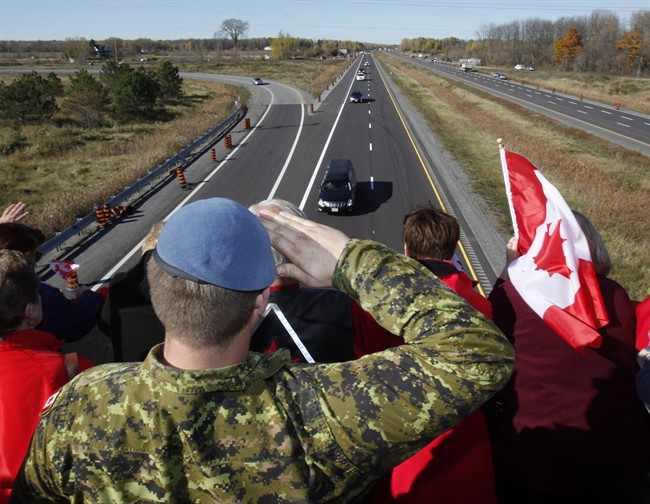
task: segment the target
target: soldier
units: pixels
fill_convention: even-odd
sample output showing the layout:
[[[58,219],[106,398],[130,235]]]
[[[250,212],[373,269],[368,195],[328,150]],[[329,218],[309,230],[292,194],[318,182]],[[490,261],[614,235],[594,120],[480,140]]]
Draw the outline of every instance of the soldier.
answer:
[[[14,502],[74,501],[203,502],[351,502],[365,496],[374,480],[461,419],[501,388],[510,375],[514,357],[512,348],[498,330],[415,261],[399,255],[379,243],[351,239],[335,229],[283,213],[260,212],[263,224],[243,206],[221,197],[194,202],[174,213],[165,225],[147,269],[154,309],[165,327],[165,342],[153,348],[143,363],[109,363],[81,375],[60,391],[42,418],[13,491]],[[248,353],[250,337],[265,312],[269,289],[276,273],[268,234],[277,249],[292,262],[277,267],[277,274],[290,276],[311,287],[336,287],[356,297],[386,329],[405,338],[405,345],[341,364],[292,364],[286,350],[268,354]]]

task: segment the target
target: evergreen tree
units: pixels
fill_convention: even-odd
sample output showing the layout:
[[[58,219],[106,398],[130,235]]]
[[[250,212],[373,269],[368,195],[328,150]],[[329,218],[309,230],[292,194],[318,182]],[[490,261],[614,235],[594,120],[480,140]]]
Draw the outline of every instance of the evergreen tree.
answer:
[[[156,80],[158,84],[160,93],[160,98],[164,100],[180,98],[183,94],[182,89],[182,78],[179,76],[178,67],[174,66],[170,61],[164,59],[160,64],[156,74]]]
[[[27,124],[38,124],[50,119],[58,109],[56,97],[61,95],[63,87],[60,79],[52,72],[45,78],[34,71],[15,80],[8,85],[0,82],[0,118],[3,122],[20,125]]]
[[[108,96],[108,92],[104,86],[93,76],[88,73],[85,69],[81,69],[74,74],[70,79],[70,83],[66,93],[65,109],[78,119],[86,128],[91,129],[94,124],[100,124],[110,102]]]

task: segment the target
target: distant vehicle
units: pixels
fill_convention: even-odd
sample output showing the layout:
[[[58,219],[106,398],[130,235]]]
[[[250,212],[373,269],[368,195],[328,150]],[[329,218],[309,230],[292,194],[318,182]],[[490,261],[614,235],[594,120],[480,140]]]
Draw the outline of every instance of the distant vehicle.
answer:
[[[359,91],[353,91],[350,96],[350,102],[359,103],[363,103],[363,94]]]
[[[332,159],[329,163],[322,181],[319,186],[318,209],[319,212],[326,211],[330,213],[349,212],[353,210],[355,202],[356,190],[356,177],[352,162],[348,159]]]
[[[503,80],[508,80],[508,77],[504,74],[500,74],[502,73],[498,74],[498,79]]]
[[[366,66],[370,66],[370,64],[367,60],[364,64]]]
[[[361,71],[356,74],[356,79],[357,81],[361,81],[365,80],[366,76],[365,73],[364,73]]]
[[[499,75],[501,75],[497,72],[491,72],[491,77],[495,78],[499,78]]]
[[[516,64],[514,68],[517,70],[526,70],[526,65],[520,64]]]
[[[528,66],[526,70],[529,71],[535,71],[535,68],[532,66]]]
[[[141,59],[140,57],[140,62],[147,62],[148,60],[148,58],[146,57],[142,57]]]
[[[472,71],[473,70],[473,66],[469,63],[462,63],[461,65],[461,69],[466,72]]]
[[[254,77],[252,81],[253,85],[260,85],[264,84],[263,80],[261,78],[257,77]]]

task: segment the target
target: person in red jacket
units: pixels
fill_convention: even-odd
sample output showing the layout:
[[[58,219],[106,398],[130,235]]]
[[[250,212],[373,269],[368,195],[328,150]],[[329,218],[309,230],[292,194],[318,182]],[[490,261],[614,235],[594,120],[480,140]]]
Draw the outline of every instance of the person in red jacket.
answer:
[[[76,373],[92,366],[91,362],[75,354],[63,355],[59,350],[64,343],[50,333],[35,329],[42,319],[42,312],[39,294],[39,280],[35,272],[32,258],[20,252],[9,250],[0,250],[0,447],[0,504],[7,502],[15,478],[25,456],[33,433],[39,420],[39,415],[48,399]]]
[[[380,479],[369,502],[374,504],[392,502],[407,503],[438,502],[448,504],[496,504],[496,492],[487,424],[480,408],[451,429],[434,440],[429,445],[395,468],[390,475]],[[491,319],[491,306],[487,299],[474,290],[475,283],[452,261],[460,236],[460,227],[458,219],[429,205],[415,209],[404,217],[402,236],[405,254],[417,260],[442,280],[445,284],[464,298],[475,308]]]

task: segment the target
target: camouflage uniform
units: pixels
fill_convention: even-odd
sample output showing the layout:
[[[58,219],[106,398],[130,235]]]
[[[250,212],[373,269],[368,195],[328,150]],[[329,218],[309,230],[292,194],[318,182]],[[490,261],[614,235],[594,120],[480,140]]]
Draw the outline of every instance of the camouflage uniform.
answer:
[[[332,364],[292,364],[286,350],[263,356],[252,352],[245,363],[227,368],[185,372],[162,364],[162,346],[154,347],[143,363],[107,364],[84,373],[63,389],[41,420],[12,496],[16,502],[52,501],[93,502],[225,502],[229,503],[328,502],[354,502],[363,496],[377,477],[404,460],[467,415],[506,383],[513,365],[513,349],[495,326],[442,284],[421,265],[374,242],[353,240],[348,244],[337,265],[333,285],[358,298],[383,326],[404,338],[407,344],[349,362]]]

